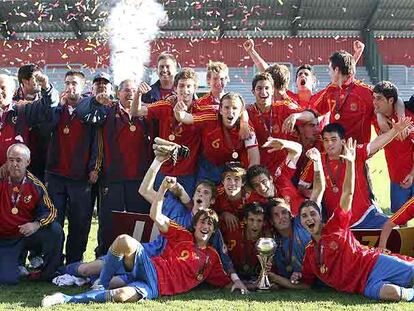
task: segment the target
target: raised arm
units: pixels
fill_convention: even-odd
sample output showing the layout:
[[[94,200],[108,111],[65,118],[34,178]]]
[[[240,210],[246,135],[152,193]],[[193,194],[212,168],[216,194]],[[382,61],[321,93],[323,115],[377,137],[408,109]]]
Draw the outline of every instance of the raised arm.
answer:
[[[153,220],[160,232],[164,233],[168,232],[170,219],[162,213],[162,208],[164,200],[165,194],[168,190],[174,186],[176,182],[176,178],[172,177],[166,176],[163,181],[151,205],[150,214],[150,218]]]
[[[312,192],[310,196],[310,200],[315,201],[320,207],[326,186],[326,182],[320,153],[317,148],[311,148],[306,152],[306,156],[313,161],[314,172],[313,183],[313,187]]]
[[[353,42],[354,53],[353,57],[355,61],[355,65],[358,62],[362,55],[365,47],[365,44],[362,42],[358,40],[357,40]]]
[[[254,41],[251,39],[247,39],[243,44],[243,46],[245,50],[258,68],[260,72],[264,72],[269,66],[265,60],[258,54],[254,47]]]
[[[292,141],[281,139],[275,138],[271,138],[261,147],[265,148],[269,148],[268,152],[271,153],[279,150],[286,149],[288,150],[288,154],[286,158],[286,162],[292,162],[295,166],[302,152],[302,146],[298,143]]]
[[[345,160],[346,164],[345,178],[344,179],[342,193],[340,200],[340,205],[342,209],[346,212],[351,210],[354,192],[355,186],[355,168],[356,146],[356,142],[350,137],[345,144],[344,142],[343,150],[343,154],[340,155],[341,158]]]
[[[373,155],[381,149],[383,148],[390,142],[398,135],[403,132],[409,127],[413,125],[410,117],[402,117],[397,123],[393,123],[393,127],[389,131],[378,136],[369,144],[369,156]]]
[[[135,95],[134,98],[131,109],[131,116],[135,117],[138,116],[147,116],[148,114],[148,110],[146,106],[142,104],[142,95],[147,93],[152,89],[149,85],[144,82],[143,82],[138,86],[138,90]]]
[[[187,108],[186,104],[182,101],[177,101],[173,109],[175,118],[178,122],[182,122],[184,124],[192,124],[194,123],[194,119],[192,114],[188,112],[187,113]]]
[[[285,133],[290,133],[294,131],[295,125],[297,120],[299,120],[305,122],[312,122],[315,117],[314,113],[311,112],[307,110],[305,110],[297,113],[293,113],[286,118],[283,123],[282,128],[282,132]]]

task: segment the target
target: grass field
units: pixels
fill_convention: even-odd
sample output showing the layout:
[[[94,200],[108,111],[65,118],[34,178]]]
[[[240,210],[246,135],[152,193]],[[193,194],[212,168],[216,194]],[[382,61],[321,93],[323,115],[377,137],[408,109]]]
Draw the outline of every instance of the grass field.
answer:
[[[227,290],[221,290],[203,287],[195,290],[188,294],[168,298],[164,298],[154,301],[141,302],[137,304],[125,304],[121,305],[109,304],[67,305],[56,307],[52,310],[104,310],[108,311],[142,309],[160,310],[164,311],[171,310],[264,310],[350,310],[412,310],[413,306],[411,303],[377,303],[358,295],[342,294],[330,289],[301,291],[292,291],[284,290],[268,292],[253,293],[247,296],[242,296],[238,294],[232,294]],[[59,291],[69,294],[73,294],[88,290],[88,287],[78,288],[59,288],[50,284],[24,282],[17,286],[0,286],[0,310],[35,310],[39,308],[40,301],[44,295]],[[383,154],[378,154],[371,161],[370,166],[374,189],[381,207],[389,208],[389,186],[386,165]],[[96,244],[96,236],[97,224],[94,220],[90,236],[90,240],[85,260],[93,260],[93,249]]]

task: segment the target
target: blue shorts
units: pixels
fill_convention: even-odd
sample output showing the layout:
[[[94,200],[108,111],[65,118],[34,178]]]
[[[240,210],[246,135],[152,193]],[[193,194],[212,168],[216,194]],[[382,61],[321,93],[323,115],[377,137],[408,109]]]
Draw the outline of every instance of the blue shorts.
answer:
[[[396,213],[406,201],[408,201],[414,194],[414,184],[410,187],[407,189],[402,188],[398,183],[394,183],[392,181],[390,186],[391,204],[391,212]]]
[[[387,221],[389,219],[387,215],[384,214],[379,210],[375,208],[369,212],[361,222],[356,225],[352,225],[351,229],[382,229],[383,226]]]
[[[134,287],[138,293],[142,295],[143,298],[150,299],[154,299],[158,297],[158,283],[157,274],[154,266],[150,258],[147,254],[141,243],[139,243],[136,252],[134,266],[131,272],[119,276],[125,283],[126,281],[128,287]]]
[[[413,264],[402,260],[396,257],[383,254],[382,253],[379,257],[370,274],[367,281],[364,292],[364,296],[368,297],[373,299],[380,300],[380,291],[382,287],[386,284],[391,284],[399,286],[408,288],[413,286],[414,268]]]

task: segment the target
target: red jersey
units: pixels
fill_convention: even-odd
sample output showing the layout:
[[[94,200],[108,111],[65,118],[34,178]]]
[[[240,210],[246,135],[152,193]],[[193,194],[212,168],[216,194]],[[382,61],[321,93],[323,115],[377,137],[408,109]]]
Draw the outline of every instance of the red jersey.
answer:
[[[405,224],[414,217],[414,197],[413,197],[407,201],[390,219],[390,221],[397,225],[400,225]]]
[[[406,176],[410,173],[414,163],[413,162],[414,145],[412,139],[414,137],[407,137],[405,140],[401,141],[396,138],[389,143],[384,147],[385,156],[387,164],[388,170],[389,175],[391,182],[398,184],[403,181]],[[406,109],[405,115],[409,117],[414,118],[414,114]],[[398,123],[398,117],[395,112],[391,117],[391,119]],[[379,128],[377,122],[374,123],[377,133],[379,133]]]
[[[257,142],[255,133],[252,129],[252,134],[250,138],[244,140],[240,140],[239,135],[239,128],[235,126],[231,129],[228,129],[223,126],[218,114],[218,113],[202,113],[194,115],[194,126],[200,131],[202,139],[203,153],[206,159],[211,163],[217,166],[223,166],[226,162],[238,160],[242,163],[243,167],[249,167],[249,162],[247,152],[248,149],[257,147]],[[237,160],[231,155],[237,153]]]
[[[173,108],[175,103],[169,100],[161,100],[147,106],[148,112],[147,119],[149,120],[154,119],[159,120],[159,136],[166,140],[173,141],[178,144],[186,146],[191,150],[187,158],[178,158],[175,167],[170,159],[162,165],[161,170],[164,175],[173,176],[191,175],[195,173],[197,161],[199,153],[201,140],[197,133],[195,126],[183,124],[175,119]],[[192,112],[198,112],[198,107],[193,101],[191,109]]]
[[[225,242],[228,248],[230,259],[231,257],[236,272],[244,278],[248,278],[257,276],[259,271],[256,246],[255,245],[257,240],[248,240],[245,236],[245,230],[243,227],[239,227],[239,228],[233,231],[229,232],[223,236]]]
[[[220,101],[215,99],[215,98],[210,91],[209,93],[204,94],[203,96],[196,100],[197,104],[198,105],[200,109],[210,109],[214,111],[218,111],[220,103]]]
[[[361,145],[357,145],[356,151],[355,172],[355,190],[353,199],[351,224],[355,224],[367,211],[372,204],[373,206],[373,193],[370,184],[368,180],[366,162],[368,158],[368,152],[369,144],[365,144]],[[326,188],[323,199],[328,218],[330,217],[340,204],[340,200],[345,173],[346,165],[342,159],[330,160],[325,152],[322,155],[322,162],[326,180]],[[313,177],[313,165],[311,160],[305,169],[301,177],[301,183],[309,185],[312,183]]]
[[[56,217],[56,210],[51,201],[44,185],[35,177],[30,173],[27,174],[21,185],[14,185],[7,179],[0,180],[0,238],[21,237],[22,235],[19,231],[19,226],[29,222],[38,221],[41,226],[49,225]]]
[[[241,198],[234,200],[230,200],[227,195],[225,191],[223,186],[219,186],[218,188],[217,186],[217,196],[215,202],[213,206],[214,210],[220,215],[224,212],[228,212],[233,214],[237,217],[238,217],[240,221],[242,221],[244,216],[243,213],[243,207],[246,201],[247,194],[242,190],[242,194]]]
[[[311,241],[306,248],[302,273],[302,279],[304,283],[311,285],[317,276],[323,282],[339,291],[363,294],[367,280],[380,254],[380,250],[373,248],[369,248],[360,244],[349,229],[352,211],[346,213],[340,206],[324,226],[321,233],[321,237],[319,242]]]
[[[358,143],[369,143],[371,136],[371,123],[374,118],[373,93],[371,87],[357,80],[351,79],[340,87],[333,84],[328,85],[324,91],[315,102],[314,106],[317,111],[322,114],[330,113],[330,123],[340,123],[345,129],[346,138],[351,137],[357,140]]]
[[[217,252],[213,247],[209,246],[203,249],[197,247],[195,243],[193,234],[191,233],[174,222],[170,222],[169,228],[167,233],[161,233],[168,241],[165,249],[160,256],[151,258],[157,272],[158,284],[158,289],[160,296],[169,295],[173,295],[186,292],[206,281],[214,286],[223,287],[231,282],[224,270]],[[199,274],[203,277],[200,279],[196,278]]]
[[[310,100],[308,101],[301,100],[298,93],[293,93],[292,91],[288,90],[287,93],[288,96],[294,101],[299,104],[300,107],[304,109],[314,109],[315,105],[315,103],[322,94],[323,94],[324,90],[322,90],[315,94],[312,94]]]

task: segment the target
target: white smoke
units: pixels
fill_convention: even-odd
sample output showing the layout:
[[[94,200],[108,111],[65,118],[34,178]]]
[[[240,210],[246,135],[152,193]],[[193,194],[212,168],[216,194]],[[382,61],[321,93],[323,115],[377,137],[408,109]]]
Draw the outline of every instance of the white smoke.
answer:
[[[133,79],[137,82],[141,81],[145,70],[145,64],[150,60],[150,42],[155,38],[160,26],[164,25],[168,21],[168,17],[162,5],[153,0],[120,0],[111,10],[108,20],[109,34],[109,39],[111,54],[111,66],[113,73],[114,83],[118,85],[121,82],[126,79]]]

